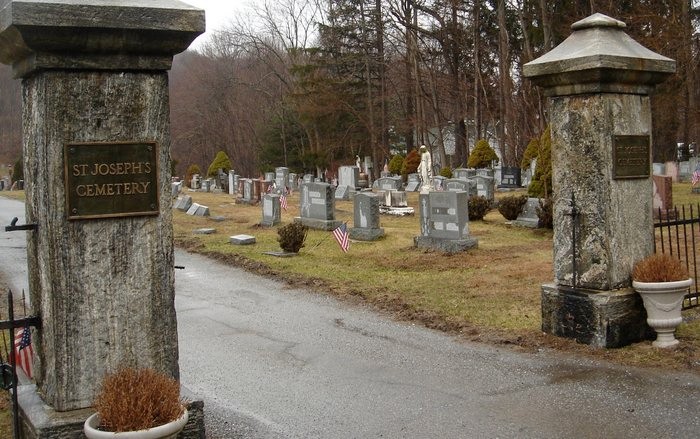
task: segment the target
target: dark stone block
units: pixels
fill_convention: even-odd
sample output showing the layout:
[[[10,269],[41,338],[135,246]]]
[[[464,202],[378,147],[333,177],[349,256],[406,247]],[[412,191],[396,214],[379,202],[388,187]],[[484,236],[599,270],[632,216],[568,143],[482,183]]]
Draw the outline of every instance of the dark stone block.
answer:
[[[454,240],[450,239],[436,238],[425,236],[416,236],[414,239],[414,243],[417,248],[427,248],[449,253],[456,253],[465,251],[469,249],[478,247],[478,240],[474,238],[468,237],[464,239]]]
[[[582,343],[598,347],[615,348],[655,337],[653,331],[646,323],[646,316],[641,297],[631,289],[625,289],[609,291],[577,289],[571,287],[548,284],[542,286],[542,330],[547,333],[575,340]]]

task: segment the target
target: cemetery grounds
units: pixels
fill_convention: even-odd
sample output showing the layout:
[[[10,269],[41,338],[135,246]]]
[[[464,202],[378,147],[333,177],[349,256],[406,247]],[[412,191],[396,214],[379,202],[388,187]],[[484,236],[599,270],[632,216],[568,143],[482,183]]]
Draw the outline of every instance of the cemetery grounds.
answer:
[[[275,257],[263,253],[279,251],[277,228],[292,221],[299,213],[298,191],[290,196],[288,211],[282,211],[282,223],[274,227],[261,227],[262,209],[260,205],[236,204],[233,196],[222,193],[194,192],[184,189],[194,202],[210,207],[211,217],[190,216],[181,211],[173,210],[173,225],[176,246],[261,275],[285,281],[291,287],[308,289],[321,294],[329,294],[353,306],[365,306],[396,319],[412,322],[449,333],[464,340],[493,344],[527,352],[550,350],[595,357],[623,365],[700,372],[700,307],[683,311],[684,320],[676,334],[681,343],[676,349],[657,350],[647,341],[618,349],[595,348],[541,332],[540,285],[553,281],[551,230],[512,226],[496,209],[491,209],[482,221],[469,221],[470,234],[479,240],[478,248],[454,255],[413,248],[413,237],[419,233],[418,216],[396,217],[382,214],[381,225],[386,235],[382,240],[371,242],[352,241],[348,253],[343,253],[329,231],[309,230],[305,245],[296,257]],[[689,183],[673,183],[673,195],[676,206],[700,203],[700,196],[691,194]],[[11,432],[8,392],[0,392],[0,437],[7,437]],[[336,218],[353,226],[353,202],[336,200]],[[229,244],[229,236],[246,234],[256,236],[256,245],[244,246]],[[0,277],[0,311],[6,316],[6,289]],[[23,191],[3,191],[0,196],[24,200]],[[408,193],[408,204],[418,210],[418,193]],[[216,233],[204,236],[192,232],[201,228],[216,228]],[[523,191],[498,192],[496,198],[524,193]]]

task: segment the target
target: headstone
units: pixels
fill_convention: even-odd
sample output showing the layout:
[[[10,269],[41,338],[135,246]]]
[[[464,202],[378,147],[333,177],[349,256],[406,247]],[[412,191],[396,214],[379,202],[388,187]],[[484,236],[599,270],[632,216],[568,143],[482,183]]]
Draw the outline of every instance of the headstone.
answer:
[[[315,183],[303,183],[300,189],[300,217],[296,217],[293,221],[302,223],[310,228],[324,230],[333,230],[342,224],[342,222],[335,220],[335,207],[333,191],[331,184],[314,182]]]
[[[338,186],[347,186],[353,190],[358,187],[359,177],[359,169],[355,166],[341,166],[338,170]]]
[[[420,236],[414,237],[414,244],[419,248],[430,248],[449,253],[461,252],[477,246],[479,241],[469,235],[468,218],[468,192],[432,191],[426,194],[420,193],[419,198],[419,209],[421,232]]]
[[[382,177],[376,181],[376,184],[378,189],[387,191],[392,190],[401,190],[402,186],[402,181],[400,177]]]
[[[630,287],[630,275],[634,264],[654,251],[650,164],[652,123],[649,92],[675,70],[675,62],[643,47],[624,33],[625,24],[602,14],[595,14],[573,24],[571,36],[550,52],[524,65],[523,74],[542,87],[549,100],[549,119],[551,128],[555,283],[542,286],[542,331],[601,347],[618,347],[644,338],[650,335],[640,297]],[[580,215],[573,218],[573,204]]]
[[[200,185],[201,179],[199,174],[193,174],[191,178],[190,187],[191,189],[196,190],[200,189]]]
[[[408,205],[406,193],[405,191],[386,190],[388,191],[383,191],[383,203],[380,201],[380,205],[388,207],[407,207]]]
[[[294,191],[298,190],[299,186],[298,178],[298,174],[294,173],[290,173],[288,177],[288,181],[287,185],[289,189]]]
[[[216,233],[216,229],[214,228],[198,228],[200,229],[196,229],[192,232],[195,234],[200,234],[207,235]]]
[[[521,178],[521,174],[522,170],[518,167],[502,167],[502,174],[499,187],[506,188],[517,188],[521,187],[522,182]]]
[[[3,1],[0,7],[0,62],[12,65],[14,77],[22,78],[24,169],[27,180],[26,222],[41,224],[37,230],[27,233],[27,260],[30,300],[41,320],[41,328],[32,332],[37,358],[36,391],[22,392],[22,398],[40,395],[43,405],[30,411],[20,403],[21,422],[30,437],[81,437],[85,410],[92,406],[103,375],[128,365],[148,367],[176,378],[179,374],[174,284],[168,74],[174,54],[184,51],[204,29],[204,11],[178,1],[138,2],[117,0],[95,1],[70,0],[52,1],[35,0]],[[122,174],[110,176],[81,171],[91,164],[108,169],[123,169]],[[86,189],[114,187],[129,188],[132,194],[107,190],[88,196]],[[61,412],[59,417],[50,418],[49,411]]]
[[[512,223],[519,226],[533,228],[539,228],[539,217],[537,213],[537,210],[540,206],[541,199],[537,198],[528,198],[527,202],[523,207],[518,217]]]
[[[456,179],[460,179],[464,180],[468,179],[469,175],[469,170],[465,168],[457,168],[453,170],[453,178]]]
[[[181,211],[188,211],[191,206],[193,202],[192,197],[188,195],[183,195],[179,197],[178,197],[174,204],[174,208]]]
[[[256,243],[256,238],[253,236],[244,234],[240,234],[238,235],[230,236],[230,243],[236,245],[251,245]]]
[[[477,184],[476,185],[477,195],[486,198],[488,201],[493,202],[495,198],[495,191],[494,178],[489,176],[482,175],[478,175],[470,179]]]
[[[235,172],[234,170],[229,170],[228,175],[228,191],[229,195],[235,195],[237,192],[238,184]]]
[[[305,174],[303,177],[303,183],[309,183],[314,182],[314,176],[311,174]]]
[[[442,191],[446,190],[446,182],[447,178],[442,176],[437,175],[439,176],[433,176],[432,179],[432,188],[437,191]]]
[[[672,161],[670,161],[665,163],[665,169],[666,171],[665,175],[671,177],[673,183],[674,182],[678,182],[679,180],[679,167],[677,163]]]
[[[338,186],[335,191],[335,196],[334,194],[335,199],[344,200],[350,199],[349,198],[349,186],[343,185],[342,186]]]
[[[280,196],[276,194],[264,194],[262,201],[262,220],[261,224],[264,226],[275,226],[281,222],[281,217]]]
[[[652,165],[653,175],[666,175],[666,165],[663,163],[653,163]]]
[[[654,216],[656,218],[667,218],[666,214],[668,209],[669,210],[673,209],[673,196],[672,191],[673,181],[670,176],[661,176],[656,175],[652,176],[653,188],[653,199],[652,203]]]
[[[460,191],[467,192],[469,197],[476,195],[476,184],[472,180],[464,179],[453,179],[446,179],[444,183],[446,191]]]
[[[5,185],[5,181],[4,180],[0,180],[0,191],[4,190]]]
[[[684,182],[690,181],[692,174],[692,170],[695,168],[692,168],[689,161],[679,162],[679,181]]]
[[[488,177],[493,178],[494,176],[494,170],[490,168],[478,168],[476,171],[476,176]]]
[[[210,192],[211,188],[211,180],[209,179],[205,179],[201,181],[201,191],[204,192]]]
[[[384,231],[380,226],[379,197],[372,193],[362,192],[355,195],[353,200],[354,204],[354,227],[349,229],[349,235],[351,239],[363,241],[374,241],[384,236]]]
[[[381,171],[380,174],[380,178],[387,178],[392,176],[391,172],[387,171]]]
[[[242,195],[243,195],[241,201],[246,204],[251,204],[254,202],[253,195],[254,184],[252,179],[241,179],[243,188]]]
[[[270,182],[275,181],[276,176],[275,172],[265,172],[264,176],[264,180]]]
[[[189,215],[194,216],[208,216],[210,215],[208,207],[197,203],[192,203],[192,204],[186,213]]]
[[[277,167],[275,170],[275,182],[277,189],[277,193],[283,193],[288,186],[289,174],[289,168],[285,167]]]

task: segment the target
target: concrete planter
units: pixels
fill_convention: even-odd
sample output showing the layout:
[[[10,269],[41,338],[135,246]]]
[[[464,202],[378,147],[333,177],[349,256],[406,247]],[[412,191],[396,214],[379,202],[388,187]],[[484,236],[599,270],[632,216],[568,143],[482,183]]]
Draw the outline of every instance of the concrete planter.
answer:
[[[124,432],[111,432],[99,430],[97,428],[100,422],[97,412],[86,419],[84,425],[84,433],[88,439],[175,439],[180,431],[183,429],[188,419],[188,412],[185,408],[183,415],[179,418],[167,424],[144,430]]]
[[[684,297],[692,283],[692,278],[687,280],[668,282],[643,282],[633,281],[633,288],[641,295],[647,314],[647,324],[657,332],[657,338],[651,345],[661,348],[672,347],[679,343],[674,334],[677,327],[682,321],[681,310]]]

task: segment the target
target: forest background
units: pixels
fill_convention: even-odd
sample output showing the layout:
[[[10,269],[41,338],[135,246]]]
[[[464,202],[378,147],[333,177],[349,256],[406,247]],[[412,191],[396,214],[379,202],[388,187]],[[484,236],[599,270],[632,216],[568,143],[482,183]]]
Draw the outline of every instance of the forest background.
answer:
[[[505,166],[520,166],[528,143],[538,138],[547,126],[546,100],[532,83],[522,76],[523,65],[549,51],[572,33],[569,25],[597,11],[626,22],[628,34],[648,48],[677,61],[677,73],[658,87],[652,97],[654,161],[677,160],[677,144],[693,145],[700,134],[697,77],[700,43],[700,6],[696,0],[332,0],[277,0],[260,3],[253,11],[254,16],[241,16],[213,34],[209,41],[197,49],[176,56],[170,73],[172,154],[175,175],[183,176],[193,164],[205,170],[219,151],[225,151],[238,175],[254,177],[277,166],[286,166],[296,173],[317,173],[355,163],[355,156],[370,156],[379,168],[396,154],[405,155],[422,144],[430,145],[436,166],[453,168],[465,165],[470,152],[479,139],[487,139]],[[0,71],[0,163],[17,163],[21,158],[21,110],[20,81],[13,80],[10,66],[1,66]],[[681,154],[698,153],[686,147]]]

